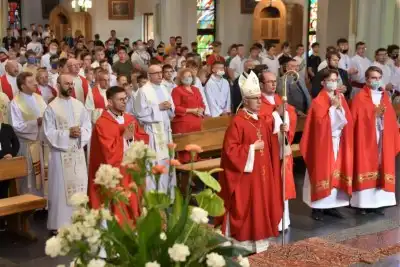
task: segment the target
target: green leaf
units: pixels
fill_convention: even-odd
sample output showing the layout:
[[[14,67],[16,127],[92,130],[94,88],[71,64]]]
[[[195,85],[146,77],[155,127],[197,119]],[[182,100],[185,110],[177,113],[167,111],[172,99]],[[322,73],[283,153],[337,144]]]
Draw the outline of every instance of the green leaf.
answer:
[[[209,174],[211,174],[224,171],[224,169],[220,168],[215,168],[211,170],[210,169]]]
[[[225,257],[237,257],[241,255],[244,256],[242,257],[249,255],[251,252],[242,247],[236,246],[219,246],[211,251],[219,254]]]
[[[173,209],[172,212],[168,226],[169,229],[171,229],[175,226],[179,219],[182,212],[183,200],[183,198],[179,188],[176,187],[174,188],[175,192],[175,198],[172,209]]]
[[[195,197],[198,203],[199,207],[207,211],[209,215],[214,217],[217,216],[221,216],[225,213],[224,202],[222,198],[221,198],[217,195],[210,189],[207,189],[195,195]]]
[[[193,173],[207,186],[215,191],[219,192],[221,191],[221,187],[218,181],[208,172],[204,172],[196,171],[194,169]]]
[[[146,202],[148,209],[154,208],[165,209],[169,207],[171,202],[171,201],[168,195],[162,192],[152,191],[148,191],[150,192],[146,192],[145,195]]]
[[[233,260],[234,259],[228,257],[224,257],[224,258],[226,262],[226,266],[235,267],[241,267],[241,265],[237,262]]]

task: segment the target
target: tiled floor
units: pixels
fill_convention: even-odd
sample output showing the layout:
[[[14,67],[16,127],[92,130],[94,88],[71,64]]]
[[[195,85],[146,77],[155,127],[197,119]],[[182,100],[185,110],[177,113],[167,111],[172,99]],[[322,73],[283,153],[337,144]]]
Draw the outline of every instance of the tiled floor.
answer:
[[[339,219],[327,217],[323,222],[314,221],[309,216],[310,210],[302,201],[302,188],[304,169],[301,162],[295,162],[296,175],[297,199],[290,202],[291,226],[285,237],[286,242],[292,242],[316,236],[324,236],[332,234],[339,234],[348,235],[343,231],[347,229],[371,224],[374,228],[381,225],[384,230],[388,222],[400,222],[400,207],[393,207],[386,210],[386,216],[381,216],[370,214],[364,216],[356,215],[354,210],[349,208],[343,208],[339,210],[345,215],[346,219]],[[46,228],[46,217],[36,216],[33,220],[33,228],[39,239],[35,242],[29,242],[23,239],[4,233],[0,233],[0,267],[16,266],[27,267],[52,267],[58,264],[67,263],[69,259],[51,259],[45,256],[44,251],[45,240],[49,237]],[[374,247],[385,242],[391,243],[400,241],[400,230],[388,230],[372,237],[367,243],[363,241],[349,240],[343,242],[351,242],[355,246],[369,246]],[[383,260],[373,266],[396,267],[400,267],[400,255],[396,255]],[[358,265],[354,266],[371,266],[371,265]],[[400,199],[399,189],[398,191],[398,199]],[[278,238],[277,242],[281,241]],[[398,185],[400,188],[400,181]]]

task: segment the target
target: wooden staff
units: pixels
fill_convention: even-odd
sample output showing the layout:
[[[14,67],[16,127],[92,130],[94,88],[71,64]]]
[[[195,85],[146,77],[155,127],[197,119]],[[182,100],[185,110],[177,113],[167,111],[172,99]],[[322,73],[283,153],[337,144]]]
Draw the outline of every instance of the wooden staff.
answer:
[[[285,215],[285,201],[286,179],[286,161],[285,150],[286,142],[288,142],[286,132],[283,132],[283,138],[281,146],[283,158],[281,167],[282,169],[282,196],[283,206],[282,227],[282,247],[285,243],[285,222],[286,224]],[[283,77],[283,90],[282,94],[283,108],[283,124],[286,124],[285,111],[286,111],[287,101],[287,80],[289,76],[293,76],[293,81],[291,82],[296,82],[299,78],[299,74],[295,71],[290,70],[285,73]]]

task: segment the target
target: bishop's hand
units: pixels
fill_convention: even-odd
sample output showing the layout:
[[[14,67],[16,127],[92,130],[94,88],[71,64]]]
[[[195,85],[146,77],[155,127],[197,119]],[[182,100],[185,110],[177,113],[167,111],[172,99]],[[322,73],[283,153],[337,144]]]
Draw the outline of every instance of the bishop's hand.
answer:
[[[288,132],[289,130],[289,126],[286,124],[281,124],[280,129],[281,132]]]
[[[70,133],[70,137],[73,138],[79,138],[81,135],[81,130],[79,126],[74,126],[76,127],[72,127],[69,129]]]
[[[260,140],[258,140],[254,143],[254,147],[255,151],[261,150],[264,149],[264,141]]]
[[[382,117],[384,115],[386,108],[384,105],[380,104],[378,105],[376,105],[375,108],[375,112],[377,117]]]
[[[331,106],[335,107],[336,108],[340,108],[341,106],[341,104],[340,97],[337,95],[331,98]]]

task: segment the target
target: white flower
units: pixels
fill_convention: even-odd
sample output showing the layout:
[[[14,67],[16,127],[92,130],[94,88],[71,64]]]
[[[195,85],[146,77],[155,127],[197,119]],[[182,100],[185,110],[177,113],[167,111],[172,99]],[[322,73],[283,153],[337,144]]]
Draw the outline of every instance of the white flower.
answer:
[[[106,263],[104,260],[100,259],[93,259],[88,263],[87,267],[103,267],[107,264]]]
[[[232,246],[232,243],[229,241],[227,241],[221,244],[222,247],[227,247]]]
[[[145,267],[160,267],[160,264],[156,261],[152,262],[149,262],[145,264]]]
[[[92,209],[91,211],[84,216],[84,220],[83,225],[87,228],[95,227],[97,224],[100,218],[100,214],[99,210]]]
[[[185,262],[186,260],[186,256],[187,258],[190,254],[189,248],[186,245],[182,244],[174,244],[173,247],[168,249],[168,253],[171,259],[175,262]]]
[[[196,223],[201,224],[207,224],[209,220],[208,217],[208,212],[203,209],[198,207],[194,207],[191,212],[190,219]]]
[[[147,212],[148,213],[146,208],[144,207],[143,206],[142,212],[142,216],[145,217],[147,216]]]
[[[113,167],[110,165],[105,164],[101,164],[100,167],[96,173],[94,183],[95,181],[95,184],[101,185],[109,189],[115,188],[119,183],[120,185],[120,181],[123,177],[120,172],[119,168]]]
[[[54,258],[60,255],[62,247],[62,242],[61,238],[57,237],[58,236],[53,236],[53,237],[47,240],[46,242],[45,251],[46,255],[50,256],[50,257]]]
[[[237,259],[238,263],[243,267],[250,267],[250,265],[249,261],[247,257],[243,257],[240,255]]]
[[[75,207],[80,207],[78,206],[86,205],[89,201],[89,199],[86,193],[79,192],[72,195],[70,199],[70,204]]]
[[[125,165],[134,163],[138,160],[143,158],[146,157],[150,159],[154,159],[156,158],[156,154],[154,150],[150,149],[148,145],[147,145],[142,141],[138,141],[140,142],[134,142],[130,147],[124,154],[122,165]]]
[[[101,212],[102,219],[107,221],[111,221],[113,218],[109,210],[107,209],[102,209]]]
[[[160,239],[164,241],[168,238],[167,237],[165,233],[163,232],[161,233],[160,234]]]
[[[206,260],[207,266],[212,267],[222,267],[226,265],[225,259],[220,255],[216,253],[212,252],[214,253],[207,254],[206,259],[207,257],[207,262]]]
[[[216,234],[223,235],[222,231],[220,230],[222,229],[216,228],[215,227],[214,231]]]
[[[96,245],[100,242],[101,234],[99,230],[94,230],[92,236],[90,236],[87,240],[90,245]]]

